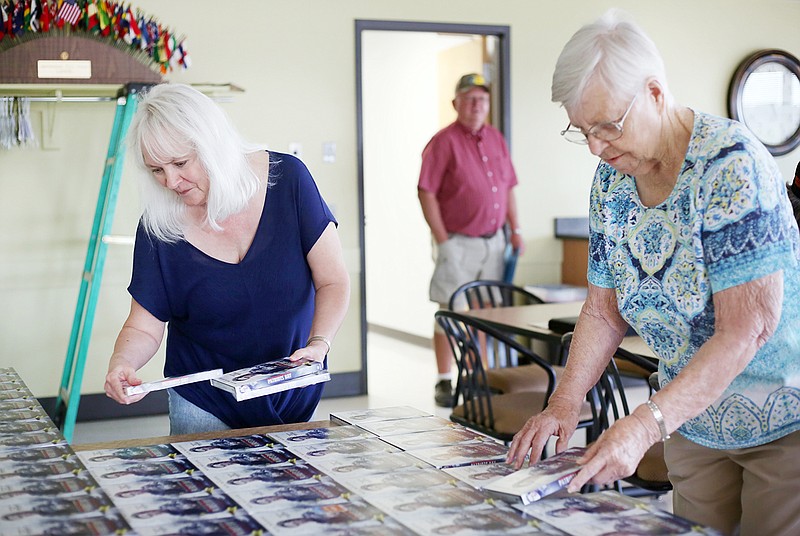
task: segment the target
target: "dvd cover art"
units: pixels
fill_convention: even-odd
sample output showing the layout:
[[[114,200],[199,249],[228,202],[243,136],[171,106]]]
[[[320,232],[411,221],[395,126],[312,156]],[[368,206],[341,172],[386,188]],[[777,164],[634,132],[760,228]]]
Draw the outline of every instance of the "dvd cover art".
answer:
[[[403,450],[408,451],[431,448],[441,446],[452,446],[469,443],[484,443],[486,442],[497,443],[497,441],[484,435],[466,428],[459,429],[445,429],[411,433],[386,437],[383,440]]]
[[[251,514],[271,532],[278,535],[311,534],[321,534],[333,529],[352,529],[366,527],[382,527],[387,517],[381,510],[360,499],[327,505],[298,505],[277,510],[257,512]]]
[[[305,505],[309,506],[333,504],[349,500],[351,493],[348,489],[329,478],[325,478],[318,481],[311,481],[307,483],[295,483],[280,485],[273,485],[234,490],[231,495],[253,515],[257,512],[280,509],[300,505]]]
[[[402,491],[423,490],[438,487],[451,488],[458,485],[457,481],[447,474],[433,468],[411,469],[388,473],[377,473],[362,476],[358,481],[348,481],[348,487],[358,494],[364,496],[369,500],[371,495],[389,491]]]
[[[33,462],[60,459],[65,459],[73,455],[72,449],[66,443],[39,446],[36,448],[17,448],[12,450],[0,451],[0,468],[7,462]]]
[[[476,535],[490,535],[542,534],[564,536],[568,534],[540,520],[526,517],[520,513],[502,505],[489,508],[474,510],[443,510],[419,511],[417,515],[405,516],[399,520],[408,527],[420,534],[469,536]]]
[[[21,480],[5,479],[0,481],[0,501],[7,501],[20,497],[25,500],[36,497],[77,495],[88,493],[97,488],[98,484],[87,471],[76,475],[71,473],[57,478],[48,478],[34,477]]]
[[[81,451],[77,453],[78,456],[89,469],[99,465],[115,464],[121,461],[158,460],[174,459],[180,455],[177,450],[172,446],[168,444],[153,445],[140,447],[129,447],[113,449],[102,449],[87,451]]]
[[[34,419],[49,419],[49,417],[44,410],[44,409],[39,406],[25,405],[23,403],[22,407],[10,407],[6,409],[0,408],[0,421],[5,422]],[[15,402],[11,402],[12,404],[16,404]]]
[[[0,411],[6,412],[12,410],[26,410],[35,411],[36,409],[41,407],[36,399],[31,396],[24,399],[18,399],[0,400]]]
[[[132,534],[130,525],[116,509],[111,509],[106,511],[65,518],[50,518],[46,517],[33,520],[30,519],[0,527],[0,532],[5,536],[29,536],[33,535],[42,536],[72,536]]]
[[[10,524],[23,524],[27,522],[33,522],[41,518],[76,518],[106,511],[114,507],[113,504],[103,491],[97,490],[95,492],[67,497],[36,497],[26,500],[3,501],[0,505],[0,527]],[[4,533],[0,528],[0,533]]]
[[[439,469],[466,465],[495,463],[505,460],[508,449],[505,445],[494,442],[486,442],[484,443],[471,443],[453,446],[446,446],[423,449],[417,449],[408,453]]]
[[[577,462],[585,453],[586,447],[573,447],[568,449],[515,472],[484,486],[485,490],[497,497],[510,502],[520,501],[524,504],[529,504],[566,487],[581,467]]]
[[[146,525],[137,527],[137,535],[142,536],[200,536],[205,535],[212,536],[269,536],[260,523],[251,516],[239,510],[233,515],[225,517],[204,518],[195,520],[173,520],[168,524]]]
[[[613,491],[604,491],[586,494],[572,494],[562,497],[555,497],[525,505],[518,504],[513,507],[527,515],[535,517],[568,533],[578,536],[603,536],[620,533],[631,534],[717,535],[719,533],[709,528],[703,527],[682,518],[654,508],[639,500]]]
[[[347,483],[360,480],[366,476],[381,473],[387,473],[415,469],[421,469],[432,468],[429,464],[409,454],[402,452],[396,452],[389,454],[354,456],[344,456],[336,458],[332,463],[326,466],[327,474],[338,481]]]
[[[322,363],[312,360],[292,361],[287,357],[281,359],[264,363],[256,366],[244,368],[224,374],[210,380],[213,386],[226,391],[233,395],[237,401],[245,400],[286,390],[305,386],[330,380],[330,376],[324,369]]]
[[[219,453],[229,451],[246,451],[264,449],[270,449],[274,447],[276,442],[269,437],[263,434],[254,434],[246,436],[230,437],[205,440],[200,440],[180,442],[173,443],[172,446],[190,458],[198,453],[202,454],[209,453]]]
[[[227,517],[241,509],[238,503],[232,498],[220,490],[214,493],[201,496],[181,498],[154,497],[140,503],[121,502],[118,507],[133,528],[138,531],[140,526],[169,523],[177,519],[188,520],[197,520],[207,518],[222,518]]]
[[[307,445],[303,444],[299,445],[293,444],[286,447],[290,451],[323,469],[323,464],[328,467],[332,463],[337,463],[337,459],[343,456],[366,455],[381,453],[401,452],[398,448],[379,439],[361,439],[321,443]]]
[[[11,389],[0,390],[0,401],[24,401],[30,404],[35,404],[39,402],[36,399],[27,388],[19,387],[15,387]]]
[[[495,481],[504,476],[514,473],[517,470],[511,465],[507,464],[502,461],[496,463],[477,465],[470,465],[441,469],[446,473],[456,478],[477,489],[481,490],[487,485]]]
[[[376,438],[376,435],[357,426],[348,425],[330,427],[269,433],[269,436],[275,441],[284,445],[301,444],[312,444],[355,439],[365,439]]]
[[[410,433],[415,432],[422,432],[434,430],[451,429],[460,429],[464,428],[463,426],[438,416],[424,416],[390,420],[359,423],[358,426],[380,437],[385,437]]]
[[[7,447],[15,448],[20,447],[30,447],[43,446],[53,444],[66,443],[60,431],[54,427],[48,427],[37,431],[6,434],[0,435],[0,451]]]
[[[273,465],[258,468],[244,467],[234,468],[229,471],[220,472],[215,474],[217,481],[232,493],[236,492],[236,487],[255,487],[262,488],[266,485],[278,485],[295,483],[300,484],[315,480],[319,480],[325,476],[323,472],[302,460],[297,460],[296,462]]]
[[[159,478],[145,479],[116,484],[108,484],[102,488],[117,506],[127,502],[135,502],[140,503],[154,497],[183,498],[201,497],[214,494],[219,487],[205,475],[199,472],[195,472],[191,474],[182,474],[169,478]]]
[[[390,491],[368,495],[367,500],[371,503],[402,522],[406,517],[418,515],[422,512],[433,513],[455,510],[468,511],[489,508],[494,508],[495,501],[487,494],[463,484],[452,484],[448,486],[440,486],[426,489],[403,491]]]
[[[376,408],[364,410],[357,410],[341,411],[329,414],[330,420],[339,423],[359,425],[372,422],[418,417],[431,416],[431,414],[417,409],[410,406],[394,406],[392,407]]]
[[[26,432],[31,432],[53,430],[54,426],[49,417],[40,417],[21,420],[5,421],[0,421],[0,434],[4,435],[21,433]]]
[[[387,516],[379,520],[380,524],[365,525],[345,527],[326,527],[324,534],[327,536],[415,536],[417,533],[409,529],[396,520]]]
[[[56,478],[73,474],[79,474],[86,469],[76,456],[73,455],[65,459],[48,460],[35,462],[14,462],[8,461],[0,463],[0,479],[9,479]]]
[[[230,468],[239,466],[250,467],[257,467],[288,463],[296,459],[296,455],[282,447],[273,447],[273,448],[254,451],[235,452],[227,452],[204,456],[193,456],[192,460],[200,470],[213,477],[214,473],[227,472]]]
[[[94,467],[92,473],[100,484],[104,487],[113,483],[120,482],[134,481],[153,478],[162,478],[175,475],[192,474],[198,469],[193,463],[182,457],[166,460],[147,460],[136,462],[126,462]]]

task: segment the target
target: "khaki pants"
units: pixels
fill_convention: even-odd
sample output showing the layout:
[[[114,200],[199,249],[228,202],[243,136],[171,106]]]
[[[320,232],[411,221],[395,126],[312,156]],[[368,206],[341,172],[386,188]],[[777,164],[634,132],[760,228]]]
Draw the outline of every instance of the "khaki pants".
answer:
[[[722,450],[699,446],[675,432],[665,445],[665,458],[669,471],[669,477],[674,487],[673,498],[674,513],[696,522],[716,528],[726,534],[735,534],[738,525],[741,536],[783,536],[800,535],[800,430],[766,445],[744,449]]]

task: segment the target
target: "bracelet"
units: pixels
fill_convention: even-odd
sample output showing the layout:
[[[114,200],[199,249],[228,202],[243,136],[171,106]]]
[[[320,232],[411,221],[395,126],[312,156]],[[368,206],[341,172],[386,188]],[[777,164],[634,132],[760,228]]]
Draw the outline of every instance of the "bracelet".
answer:
[[[653,401],[648,399],[645,403],[653,415],[658,425],[660,431],[661,437],[661,442],[664,442],[671,437],[667,432],[666,425],[664,420],[663,415],[659,407]]]
[[[512,232],[512,234],[521,235],[522,233],[522,229],[520,228],[515,228]]]
[[[321,341],[327,346],[326,355],[330,352],[331,346],[329,339],[324,336],[320,335],[315,335],[310,337],[307,341],[306,346],[310,345],[313,341]]]

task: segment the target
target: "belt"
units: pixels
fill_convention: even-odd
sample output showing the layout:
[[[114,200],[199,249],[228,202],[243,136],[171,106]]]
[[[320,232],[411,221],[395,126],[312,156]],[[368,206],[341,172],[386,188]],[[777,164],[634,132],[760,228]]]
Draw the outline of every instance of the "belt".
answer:
[[[478,238],[483,239],[490,239],[496,236],[499,231],[499,229],[495,231],[487,234],[476,236],[463,234],[461,233],[451,233],[450,236],[454,235],[465,236],[463,237],[478,239]]]

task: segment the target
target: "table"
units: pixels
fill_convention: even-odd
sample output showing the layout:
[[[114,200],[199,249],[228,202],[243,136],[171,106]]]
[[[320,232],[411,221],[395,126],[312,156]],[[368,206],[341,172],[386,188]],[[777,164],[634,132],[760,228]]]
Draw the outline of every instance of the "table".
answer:
[[[131,439],[85,444],[72,445],[72,449],[77,452],[104,449],[111,449],[148,446],[152,445],[190,441],[207,440],[229,437],[237,437],[255,434],[266,434],[278,432],[318,428],[326,428],[332,426],[331,420],[322,420],[318,421],[288,424],[239,429],[191,434],[164,436],[135,439]]]
[[[420,535],[485,531],[507,534],[528,534],[550,525],[571,533],[577,518],[548,517],[550,510],[569,507],[575,496],[554,497],[524,508],[512,508],[502,501],[493,501],[480,487],[514,470],[503,462],[508,451],[503,444],[408,406],[340,412],[323,421],[70,446],[13,369],[0,369],[0,534],[123,534],[134,530],[142,536],[186,534],[261,534],[265,528],[270,534],[303,535],[327,532],[342,534]],[[682,522],[689,529],[701,533],[700,528],[613,491],[581,495],[581,503],[603,505],[611,501],[646,525]],[[602,521],[588,510],[583,523],[594,527]],[[404,419],[405,427],[390,419]]]
[[[575,302],[551,303],[494,308],[476,309],[464,312],[465,315],[481,320],[494,327],[501,330],[551,343],[559,343],[562,335],[547,328],[549,320],[556,318],[578,316],[584,301]],[[650,359],[655,359],[656,355],[652,351],[639,336],[629,336],[624,338],[620,347],[631,352]]]

